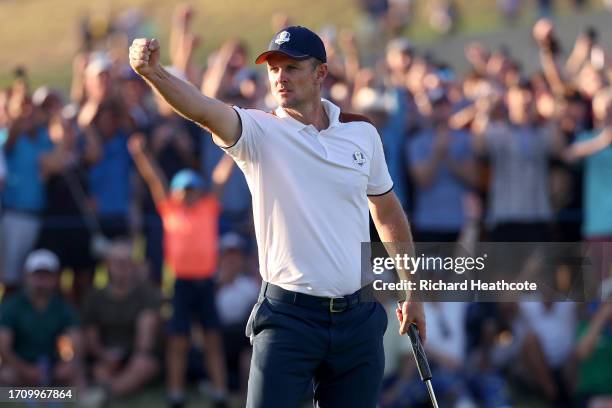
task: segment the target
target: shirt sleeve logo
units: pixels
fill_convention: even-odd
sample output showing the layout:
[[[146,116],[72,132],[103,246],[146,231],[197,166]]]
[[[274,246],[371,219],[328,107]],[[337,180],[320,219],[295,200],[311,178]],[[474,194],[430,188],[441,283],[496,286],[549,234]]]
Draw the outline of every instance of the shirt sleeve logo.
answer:
[[[277,37],[274,41],[276,44],[280,45],[286,42],[289,42],[290,40],[290,33],[287,31],[281,31],[283,32],[279,33]]]
[[[352,156],[354,163],[360,166],[362,166],[366,163],[366,159],[364,154],[362,152],[358,151],[355,151]]]

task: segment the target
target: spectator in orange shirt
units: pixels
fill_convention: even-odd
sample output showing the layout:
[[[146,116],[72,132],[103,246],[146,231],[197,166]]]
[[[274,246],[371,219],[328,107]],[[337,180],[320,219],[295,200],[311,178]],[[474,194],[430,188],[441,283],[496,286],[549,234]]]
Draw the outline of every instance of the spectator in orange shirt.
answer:
[[[226,370],[218,316],[215,304],[215,294],[213,276],[217,265],[218,221],[220,212],[219,197],[223,186],[231,174],[233,162],[228,155],[219,162],[212,175],[213,187],[209,193],[203,192],[203,179],[194,170],[181,170],[172,179],[169,190],[155,162],[145,150],[143,134],[136,134],[130,137],[129,148],[138,169],[149,188],[164,227],[164,255],[166,263],[173,269],[176,278],[172,303],[173,311],[169,324],[169,337],[166,355],[168,371],[167,385],[170,407],[183,407],[185,402],[184,389],[191,322],[191,318],[195,316],[203,327],[205,347],[205,364],[212,383],[213,396],[218,406],[225,406],[226,391]]]

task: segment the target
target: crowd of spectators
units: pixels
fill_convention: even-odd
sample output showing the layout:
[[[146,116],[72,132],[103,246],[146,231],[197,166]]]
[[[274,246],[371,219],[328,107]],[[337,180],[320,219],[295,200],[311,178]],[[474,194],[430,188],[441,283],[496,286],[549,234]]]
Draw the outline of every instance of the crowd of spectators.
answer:
[[[131,24],[117,24],[109,35],[100,39],[85,34],[83,50],[75,56],[69,96],[50,85],[31,90],[26,70],[16,69],[13,85],[0,91],[0,195],[0,261],[4,291],[0,312],[0,381],[5,385],[72,384],[93,404],[128,395],[159,379],[166,378],[168,401],[172,406],[184,406],[186,379],[207,378],[200,388],[222,407],[229,393],[245,391],[250,346],[242,331],[259,289],[249,192],[243,176],[213,143],[207,131],[180,117],[128,67],[127,44],[147,27]],[[551,20],[541,19],[533,26],[533,37],[539,49],[541,69],[528,75],[507,48],[489,49],[475,42],[464,50],[471,69],[461,76],[452,65],[400,36],[386,43],[383,57],[373,58],[350,31],[321,33],[327,49],[329,72],[322,94],[344,110],[366,114],[380,131],[395,190],[411,223],[416,242],[456,242],[471,229],[479,238],[501,242],[531,241],[612,242],[612,59],[591,29],[579,35],[565,60]],[[609,406],[612,402],[612,260],[609,252],[601,251],[602,302],[583,303],[540,301],[521,303],[427,303],[428,353],[434,373],[434,385],[444,406],[509,407],[516,403],[516,387],[554,406]],[[200,88],[205,95],[244,107],[273,110],[265,73],[250,68],[248,46],[239,39],[228,40],[202,63],[193,57],[201,41],[192,28],[193,8],[179,5],[174,13],[169,44],[169,71]],[[425,406],[428,397],[415,372],[408,342],[396,335],[393,302],[389,302],[389,328],[385,339],[386,373],[380,407]],[[274,32],[290,23],[286,15],[273,18]],[[93,285],[101,270],[106,271],[107,284]],[[70,270],[71,282],[59,286],[60,274]],[[173,291],[164,287],[165,273],[173,277]],[[372,14],[377,16],[376,2],[366,2]],[[394,1],[395,8],[411,3]]]

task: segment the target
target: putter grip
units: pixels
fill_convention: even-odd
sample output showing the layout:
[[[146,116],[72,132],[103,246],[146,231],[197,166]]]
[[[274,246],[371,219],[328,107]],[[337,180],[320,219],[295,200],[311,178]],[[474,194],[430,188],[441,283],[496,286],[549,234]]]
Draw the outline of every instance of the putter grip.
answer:
[[[432,379],[431,371],[427,360],[426,355],[419,337],[419,332],[415,324],[410,324],[408,328],[408,335],[411,341],[413,353],[416,361],[418,370],[422,381],[424,381]]]

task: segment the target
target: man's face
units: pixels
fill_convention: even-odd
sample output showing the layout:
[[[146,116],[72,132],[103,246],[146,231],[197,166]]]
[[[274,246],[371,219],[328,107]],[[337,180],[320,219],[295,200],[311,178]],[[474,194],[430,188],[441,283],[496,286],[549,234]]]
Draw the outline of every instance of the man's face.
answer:
[[[53,294],[57,286],[57,274],[53,272],[44,270],[41,270],[26,274],[26,287],[29,293],[36,297],[48,297]]]
[[[442,100],[432,104],[432,120],[436,126],[447,125],[449,119],[452,113],[452,106],[449,100],[445,98]]]
[[[268,76],[270,83],[272,94],[279,105],[284,108],[297,108],[305,103],[320,98],[320,93],[321,85],[327,73],[327,64],[314,64],[313,59],[303,60],[296,60],[282,54],[273,54],[267,60]]]
[[[97,129],[103,137],[108,138],[114,136],[119,126],[119,120],[117,116],[116,112],[109,108],[106,107],[99,110],[94,120]]]
[[[189,206],[194,204],[201,198],[202,194],[201,190],[194,188],[187,188],[185,189],[179,189],[172,191],[172,197],[176,200],[181,202],[185,205]]]
[[[109,71],[104,71],[94,75],[86,76],[85,81],[85,85],[86,93],[88,97],[95,100],[100,101],[104,100],[108,95],[110,91],[111,83],[111,79]]]
[[[534,109],[534,100],[532,92],[524,88],[513,87],[508,92],[507,99],[510,116],[516,118],[530,118]]]
[[[223,252],[220,259],[221,268],[224,272],[229,275],[233,278],[239,273],[244,271],[245,267],[245,258],[242,250],[238,249],[228,249]]]
[[[392,71],[406,72],[409,68],[411,64],[413,59],[412,54],[409,50],[394,50],[389,51],[386,56],[387,63],[389,67]]]
[[[116,244],[109,252],[107,259],[107,266],[111,281],[116,285],[120,287],[125,287],[130,285],[134,277],[135,271],[135,264],[132,258],[130,247],[126,245]]]

